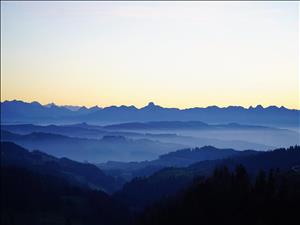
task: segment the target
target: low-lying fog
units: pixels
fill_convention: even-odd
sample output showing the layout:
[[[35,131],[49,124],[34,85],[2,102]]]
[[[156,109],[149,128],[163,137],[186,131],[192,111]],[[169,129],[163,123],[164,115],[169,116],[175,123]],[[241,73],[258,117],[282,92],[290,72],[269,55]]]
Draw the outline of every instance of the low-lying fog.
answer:
[[[80,161],[88,160],[86,161],[97,163],[109,161],[139,161],[156,159],[159,155],[178,150],[178,149],[200,147],[210,145],[219,148],[232,148],[238,150],[247,150],[249,149],[263,151],[270,150],[280,147],[288,147],[294,145],[300,145],[299,131],[265,127],[234,124],[204,127],[198,127],[191,129],[182,127],[175,123],[177,127],[172,129],[163,127],[166,123],[159,124],[155,123],[155,126],[160,126],[160,129],[147,128],[149,129],[135,129],[132,124],[126,125],[127,129],[117,127],[125,124],[116,125],[116,127],[94,125],[83,123],[84,124],[63,125],[59,126],[55,125],[45,126],[22,124],[24,125],[1,125],[1,140],[14,142],[32,150],[37,149],[59,157],[66,157]]]

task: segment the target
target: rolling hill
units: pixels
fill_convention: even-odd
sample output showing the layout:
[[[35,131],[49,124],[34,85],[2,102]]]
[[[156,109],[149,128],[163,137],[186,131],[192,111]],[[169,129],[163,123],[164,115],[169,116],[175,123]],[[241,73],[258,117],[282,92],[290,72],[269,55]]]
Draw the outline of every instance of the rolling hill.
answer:
[[[31,150],[37,149],[57,157],[65,157],[82,162],[85,161],[96,163],[104,162],[109,160],[132,161],[138,161],[154,159],[161,154],[187,147],[187,146],[178,144],[166,143],[144,139],[135,140],[126,138],[122,136],[104,136],[100,139],[78,138],[55,134],[48,133],[36,132],[24,135],[16,134],[7,131],[1,130],[1,141],[10,141],[20,145]]]
[[[101,190],[109,193],[113,192],[118,189],[122,185],[122,181],[114,178],[103,173],[99,168],[92,164],[76,162],[67,158],[58,158],[44,153],[39,151],[33,151],[31,152],[13,143],[9,142],[1,142],[1,167],[14,167],[23,168],[36,173],[44,175],[49,175],[61,178],[68,181],[72,184],[76,186],[89,188]]]

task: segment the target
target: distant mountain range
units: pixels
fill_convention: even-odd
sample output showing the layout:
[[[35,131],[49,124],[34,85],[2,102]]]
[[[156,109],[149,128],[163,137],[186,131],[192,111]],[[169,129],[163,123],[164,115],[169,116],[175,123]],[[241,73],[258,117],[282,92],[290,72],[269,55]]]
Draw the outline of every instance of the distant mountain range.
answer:
[[[259,105],[255,107],[246,108],[239,106],[220,107],[214,106],[203,108],[198,107],[185,109],[171,108],[166,108],[150,103],[146,106],[138,109],[134,106],[113,106],[102,108],[96,106],[91,108],[71,106],[58,106],[54,104],[42,105],[37,102],[28,103],[21,101],[14,100],[1,102],[1,123],[38,123],[42,124],[59,123],[69,123],[88,122],[98,124],[110,123],[154,121],[189,121],[193,120],[200,121],[207,123],[239,123],[261,125],[268,125],[286,127],[299,127],[300,111],[283,107],[270,106],[265,108]]]
[[[139,122],[125,123],[109,125],[104,126],[103,128],[110,130],[188,130],[211,129],[243,129],[241,130],[250,129],[269,129],[267,130],[274,129],[274,128],[262,126],[249,125],[245,125],[236,123],[220,124],[209,124],[199,121],[153,121],[149,122]]]

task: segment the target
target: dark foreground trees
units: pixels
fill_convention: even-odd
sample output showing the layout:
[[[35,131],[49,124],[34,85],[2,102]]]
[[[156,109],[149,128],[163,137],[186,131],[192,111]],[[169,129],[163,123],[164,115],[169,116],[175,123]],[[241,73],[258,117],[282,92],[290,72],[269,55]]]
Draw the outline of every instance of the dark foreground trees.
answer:
[[[281,173],[277,170],[270,170],[267,174],[261,171],[257,176],[255,180],[251,180],[247,172],[243,166],[238,166],[234,172],[230,172],[226,167],[216,169],[213,176],[209,178],[195,181],[192,187],[181,193],[176,197],[159,203],[147,209],[135,224],[144,225],[164,225],[168,224],[177,225],[222,225],[283,225],[294,225],[299,224],[300,202],[300,175],[296,172]]]

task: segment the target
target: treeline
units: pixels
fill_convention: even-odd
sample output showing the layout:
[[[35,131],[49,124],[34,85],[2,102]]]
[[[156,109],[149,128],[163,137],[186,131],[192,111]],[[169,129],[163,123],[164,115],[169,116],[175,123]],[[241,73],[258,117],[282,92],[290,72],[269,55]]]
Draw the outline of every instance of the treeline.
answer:
[[[253,180],[260,170],[268,171],[273,168],[278,168],[282,171],[290,171],[295,166],[300,164],[300,146],[295,146],[287,149],[277,149],[272,151],[255,153],[244,156],[240,156],[219,160],[202,161],[184,168],[165,168],[148,177],[142,177],[133,179],[132,181],[124,185],[122,189],[113,195],[119,200],[123,202],[131,208],[138,210],[142,210],[161,199],[175,194],[182,189],[190,186],[194,179],[198,177],[209,177],[213,175],[215,167],[222,167],[226,166],[230,171],[234,171],[237,165],[242,165],[246,168],[248,175]]]
[[[278,170],[271,169],[268,173],[260,171],[254,180],[250,178],[245,168],[240,164],[232,173],[226,166],[216,169],[211,177],[199,179],[193,183],[191,187],[172,198],[160,202],[145,210],[142,216],[139,217],[135,224],[144,225],[164,225],[168,224],[177,225],[221,225],[278,225],[294,225],[299,224],[300,200],[300,178],[299,173],[293,171],[282,173]]]

